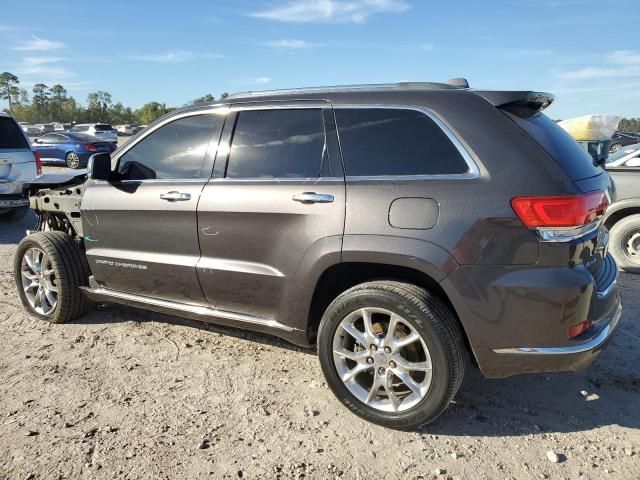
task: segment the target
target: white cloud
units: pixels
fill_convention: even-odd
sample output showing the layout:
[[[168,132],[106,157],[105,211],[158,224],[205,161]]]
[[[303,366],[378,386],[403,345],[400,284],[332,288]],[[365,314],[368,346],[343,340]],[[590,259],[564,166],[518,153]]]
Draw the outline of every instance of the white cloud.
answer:
[[[562,72],[558,73],[558,77],[562,79],[573,80],[587,80],[603,78],[619,78],[640,77],[640,51],[619,50],[608,53],[601,57],[604,59],[604,65],[595,66],[591,66],[571,71]]]
[[[267,10],[252,13],[251,16],[271,20],[290,22],[319,22],[342,23],[346,22],[361,23],[365,22],[370,15],[378,13],[398,13],[410,9],[409,5],[403,0],[291,0],[287,3]]]
[[[74,72],[59,64],[64,60],[62,57],[43,57],[27,56],[22,59],[20,64],[15,68],[16,74],[28,77],[33,77],[36,83],[40,82],[44,83],[57,81],[75,76]]]
[[[637,66],[640,65],[640,51],[619,50],[619,51],[610,52],[608,56],[608,61],[611,63],[621,65],[633,65]]]
[[[278,49],[289,50],[293,50],[309,48],[318,47],[323,45],[319,44],[315,44],[307,42],[303,40],[291,39],[285,39],[279,40],[266,42],[262,45]]]
[[[184,50],[172,50],[160,53],[144,54],[128,55],[124,57],[133,60],[166,64],[187,62],[197,58],[216,59],[223,58],[223,56],[221,55],[209,53],[200,53]]]
[[[62,42],[49,40],[33,36],[32,35],[32,39],[12,48],[13,50],[24,51],[49,51],[64,48],[64,44]]]
[[[270,77],[266,76],[261,76],[254,79],[253,79],[252,83],[257,84],[267,84],[271,82],[272,81]]]
[[[65,60],[61,57],[23,57],[22,61],[24,65],[38,65],[50,63],[56,63]]]

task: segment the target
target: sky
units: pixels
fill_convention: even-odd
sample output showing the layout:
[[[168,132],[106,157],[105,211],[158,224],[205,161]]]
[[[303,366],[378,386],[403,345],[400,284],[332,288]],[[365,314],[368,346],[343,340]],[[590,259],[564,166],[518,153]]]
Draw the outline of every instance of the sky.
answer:
[[[640,7],[637,0],[504,0],[443,2],[434,0],[155,0],[110,0],[105,2],[79,1],[0,0],[0,72],[9,71],[20,77],[20,86],[29,90],[36,83],[61,84],[83,104],[89,91],[103,90],[111,93],[114,101],[136,108],[152,100],[176,107],[211,92],[216,98],[223,92],[314,86],[411,81],[444,81],[453,77],[466,77],[473,88],[532,90],[554,93],[556,101],[548,113],[556,119],[595,113],[608,113],[640,118]]]

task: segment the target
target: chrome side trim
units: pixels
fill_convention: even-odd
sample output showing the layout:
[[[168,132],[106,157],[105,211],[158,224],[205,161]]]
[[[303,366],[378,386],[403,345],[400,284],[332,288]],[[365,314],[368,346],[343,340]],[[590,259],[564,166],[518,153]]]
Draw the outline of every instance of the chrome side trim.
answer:
[[[615,329],[618,323],[622,313],[622,304],[620,303],[617,307],[615,312],[611,318],[610,322],[606,325],[596,337],[587,342],[577,345],[561,347],[525,347],[501,349],[494,349],[493,351],[498,354],[540,355],[557,355],[576,354],[588,352],[597,348],[605,342]]]
[[[296,329],[283,324],[274,319],[268,318],[261,318],[234,312],[225,311],[203,306],[185,304],[122,292],[112,290],[104,288],[98,288],[80,287],[83,292],[88,296],[94,299],[102,299],[106,301],[110,300],[119,303],[139,304],[148,306],[157,307],[178,313],[183,312],[200,316],[225,319],[244,324],[259,325],[275,329],[291,332]]]

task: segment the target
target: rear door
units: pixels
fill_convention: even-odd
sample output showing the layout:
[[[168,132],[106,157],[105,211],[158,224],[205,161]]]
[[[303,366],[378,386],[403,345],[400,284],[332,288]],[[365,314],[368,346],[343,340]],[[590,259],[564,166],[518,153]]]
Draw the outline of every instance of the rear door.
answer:
[[[278,107],[258,104],[234,107],[225,127],[214,171],[214,177],[204,188],[198,208],[198,232],[202,257],[198,263],[198,275],[206,298],[216,309],[264,319],[275,319],[284,323],[286,307],[294,305],[302,286],[295,281],[296,273],[306,258],[325,247],[339,255],[344,225],[345,205],[345,185],[328,103],[284,103]]]
[[[133,144],[126,147],[114,160],[118,164],[118,181],[90,181],[84,193],[81,206],[87,258],[95,278],[104,288],[188,304],[205,304],[195,269],[200,255],[197,230],[196,209],[202,189],[210,177],[212,165],[224,119],[216,110],[204,111],[200,110],[170,118],[155,126]]]

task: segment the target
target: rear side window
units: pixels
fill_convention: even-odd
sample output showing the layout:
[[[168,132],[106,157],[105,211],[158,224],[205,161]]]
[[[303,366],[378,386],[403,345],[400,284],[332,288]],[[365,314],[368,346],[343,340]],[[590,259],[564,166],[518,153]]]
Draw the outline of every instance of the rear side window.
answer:
[[[541,147],[551,156],[569,178],[577,180],[593,177],[603,173],[602,169],[595,164],[592,156],[583,148],[563,129],[547,116],[536,110],[526,107],[513,107],[506,110],[508,115]]]
[[[71,131],[76,132],[85,132],[89,130],[89,126],[85,125],[77,125],[72,127]]]
[[[156,179],[187,179],[209,177],[212,171],[203,169],[205,157],[210,138],[213,134],[219,135],[224,119],[222,115],[204,114],[181,118],[160,127],[136,144],[120,157],[118,169],[122,179],[133,180]]]
[[[425,114],[417,110],[368,108],[344,109],[339,108],[335,111],[341,147],[345,164],[346,174],[350,176],[425,175],[459,174],[466,173],[469,167],[459,151],[435,121]]]
[[[319,177],[325,148],[325,135],[322,109],[277,109],[275,110],[249,110],[239,112],[231,147],[226,175],[229,178],[311,178]]]
[[[5,149],[29,149],[29,145],[17,123],[12,118],[0,116],[0,148]]]

